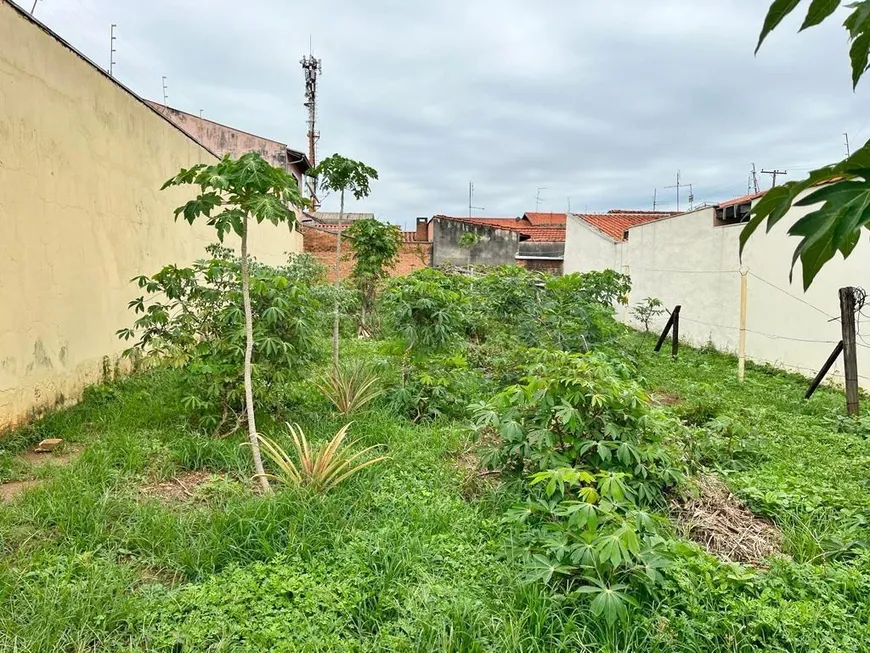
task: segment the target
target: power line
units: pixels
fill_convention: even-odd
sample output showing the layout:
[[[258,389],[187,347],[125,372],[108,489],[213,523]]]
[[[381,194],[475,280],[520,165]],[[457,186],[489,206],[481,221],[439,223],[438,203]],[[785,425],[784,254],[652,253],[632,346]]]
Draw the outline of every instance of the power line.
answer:
[[[782,293],[820,313],[833,320],[839,319],[839,318],[830,314],[808,302],[784,289],[779,287],[754,273],[750,271],[749,274],[753,277]]]
[[[765,170],[761,170],[761,174],[767,174],[772,176],[772,187],[776,187],[777,177],[781,175],[786,176],[788,171],[775,169],[771,171]]]

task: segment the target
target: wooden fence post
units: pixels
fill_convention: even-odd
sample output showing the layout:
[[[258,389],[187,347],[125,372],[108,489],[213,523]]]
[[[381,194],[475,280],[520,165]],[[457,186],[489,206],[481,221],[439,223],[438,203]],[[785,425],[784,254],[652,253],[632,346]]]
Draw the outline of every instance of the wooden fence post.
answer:
[[[740,283],[740,303],[739,326],[738,365],[738,379],[742,384],[745,380],[746,339],[747,296],[748,268],[741,266],[740,271],[741,278]]]
[[[660,351],[669,332],[674,328],[674,341],[676,342],[678,338],[678,322],[681,306],[677,305],[671,313],[669,318],[661,334],[654,351],[656,352]],[[675,357],[678,345],[679,344],[674,344],[672,347],[672,352]]]
[[[805,395],[805,399],[810,399],[840,355],[844,349],[844,344],[842,339],[836,346],[831,354],[813,381]]]
[[[856,308],[855,287],[846,287],[839,290],[843,344],[845,381],[846,385],[847,414],[856,417],[859,413],[859,401],[856,338],[856,320],[855,316]]]
[[[679,323],[681,306],[679,305],[675,307],[673,315],[674,319],[673,323],[672,346],[672,358],[676,360],[678,356],[679,340]]]

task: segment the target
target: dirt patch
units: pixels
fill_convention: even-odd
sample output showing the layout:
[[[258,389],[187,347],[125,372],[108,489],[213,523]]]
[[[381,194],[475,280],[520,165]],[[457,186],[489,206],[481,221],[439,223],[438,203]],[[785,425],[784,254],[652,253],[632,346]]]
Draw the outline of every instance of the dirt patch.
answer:
[[[468,446],[457,454],[454,459],[455,463],[462,473],[460,492],[466,500],[477,498],[487,490],[496,486],[500,481],[500,471],[485,469],[480,454],[481,447],[494,446],[496,436],[489,436],[484,432],[477,444]]]
[[[201,470],[181,473],[167,480],[154,484],[141,487],[139,493],[150,498],[155,498],[164,503],[187,501],[195,498],[197,488],[219,477],[219,475],[207,470]]]
[[[80,456],[82,451],[81,447],[71,446],[64,446],[62,449],[49,452],[38,452],[35,447],[18,456],[18,459],[35,468],[41,467],[47,465],[64,465],[68,464]]]
[[[677,521],[684,529],[687,537],[701,545],[712,554],[727,562],[735,562],[764,568],[766,558],[781,552],[782,534],[772,523],[749,510],[728,488],[721,480],[713,476],[705,476],[698,480],[699,496],[680,502],[672,502],[672,513]]]
[[[651,405],[658,406],[669,406],[681,403],[680,397],[674,394],[663,391],[658,391],[649,393],[649,401]]]
[[[39,484],[42,481],[36,480],[25,480],[21,481],[14,481],[2,484],[0,484],[0,502],[7,502],[12,500],[19,495],[29,489]]]

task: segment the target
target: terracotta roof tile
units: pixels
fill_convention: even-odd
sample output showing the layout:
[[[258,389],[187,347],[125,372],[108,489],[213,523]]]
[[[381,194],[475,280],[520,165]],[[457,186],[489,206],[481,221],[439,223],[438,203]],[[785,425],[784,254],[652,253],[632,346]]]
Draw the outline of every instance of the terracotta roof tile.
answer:
[[[717,208],[725,208],[736,205],[748,203],[763,196],[765,191],[747,195],[722,202],[717,205]]]
[[[580,219],[617,241],[622,241],[626,232],[629,228],[681,214],[680,212],[636,211],[617,209],[604,214],[574,214]]]
[[[518,217],[461,217],[441,215],[437,215],[433,217],[461,222],[517,231],[522,227]]]
[[[566,232],[565,228],[530,227],[526,227],[521,230],[521,234],[527,236],[529,242],[565,242],[566,238]]]
[[[567,220],[567,213],[537,212],[526,212],[523,217],[534,227],[560,226],[565,227]]]

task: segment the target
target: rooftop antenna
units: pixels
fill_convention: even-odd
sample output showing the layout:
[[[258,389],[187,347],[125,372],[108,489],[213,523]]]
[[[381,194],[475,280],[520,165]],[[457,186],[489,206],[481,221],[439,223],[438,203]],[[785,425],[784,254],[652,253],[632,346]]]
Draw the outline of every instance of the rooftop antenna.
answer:
[[[469,183],[468,208],[468,217],[471,218],[473,210],[485,210],[484,207],[473,206],[473,201],[474,185],[471,180]]]
[[[33,15],[35,11],[36,6],[37,6],[39,0],[34,0],[32,8],[30,13]]]
[[[751,178],[752,176],[752,183],[754,190],[754,194],[758,194],[760,191],[758,180],[758,174],[756,170],[756,166],[755,163],[752,163]]]
[[[110,33],[110,64],[108,72],[110,76],[113,76],[113,72],[115,63],[114,58],[114,54],[117,52],[114,46],[114,42],[116,39],[115,32],[116,24],[111,24]]]
[[[316,59],[312,52],[312,40],[310,35],[309,40],[309,55],[303,56],[300,61],[303,71],[305,83],[305,93],[306,101],[304,105],[308,110],[308,154],[309,162],[312,167],[316,166],[316,146],[321,134],[316,129],[316,122],[317,114],[316,110],[317,82],[318,75],[322,72],[322,63],[320,59]],[[320,208],[320,203],[317,197],[318,185],[316,177],[308,176],[306,182],[312,210],[316,211]]]
[[[689,198],[688,196],[689,204],[689,209],[690,211],[694,209],[694,201],[693,184],[689,183],[691,184],[688,184],[689,190]]]
[[[847,159],[851,154],[850,149],[850,145],[848,132],[844,132],[846,153]]]
[[[775,169],[771,171],[765,170],[760,171],[763,174],[767,174],[772,176],[772,187],[776,187],[777,177],[781,175],[786,177],[787,171]]]
[[[165,109],[168,104],[168,90],[166,81],[168,76],[162,76],[163,96],[164,102],[163,102]]]
[[[657,209],[657,189],[654,189],[654,193],[652,209],[655,212]]]
[[[680,188],[688,186],[690,187],[690,201],[694,201],[694,197],[691,188],[692,184],[683,184],[681,181],[681,172],[677,170],[676,179],[676,185],[666,186],[665,189],[676,189],[676,201],[677,199],[676,208],[677,212],[681,211],[680,210]]]
[[[539,210],[539,207],[542,201],[545,201],[541,197],[541,191],[548,189],[545,187],[540,187],[537,189],[536,198],[536,212],[540,211]]]

